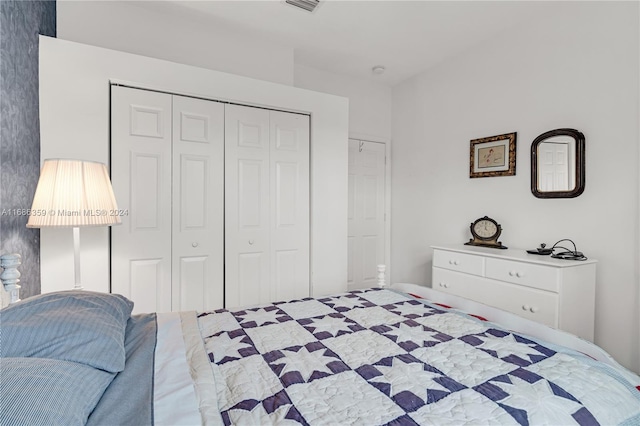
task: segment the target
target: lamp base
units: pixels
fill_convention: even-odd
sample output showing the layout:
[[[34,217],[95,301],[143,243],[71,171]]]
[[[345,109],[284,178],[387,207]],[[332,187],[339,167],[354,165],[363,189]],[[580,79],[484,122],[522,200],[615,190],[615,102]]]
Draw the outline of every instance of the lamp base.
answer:
[[[75,283],[73,289],[76,290],[84,290],[81,284],[80,261],[80,231],[79,227],[73,227],[74,247],[74,269]]]

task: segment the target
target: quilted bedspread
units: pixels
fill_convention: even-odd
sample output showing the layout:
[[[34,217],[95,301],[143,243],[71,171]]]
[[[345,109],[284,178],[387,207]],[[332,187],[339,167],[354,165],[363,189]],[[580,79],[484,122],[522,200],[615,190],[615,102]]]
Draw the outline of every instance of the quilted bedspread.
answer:
[[[213,370],[218,397],[218,407],[225,424],[252,425],[277,424],[383,424],[406,425],[421,424],[582,425],[640,423],[640,392],[617,374],[615,369],[569,350],[535,341],[460,312],[422,301],[392,290],[372,289],[347,293],[334,297],[275,303],[238,311],[221,310],[199,314],[198,322]]]

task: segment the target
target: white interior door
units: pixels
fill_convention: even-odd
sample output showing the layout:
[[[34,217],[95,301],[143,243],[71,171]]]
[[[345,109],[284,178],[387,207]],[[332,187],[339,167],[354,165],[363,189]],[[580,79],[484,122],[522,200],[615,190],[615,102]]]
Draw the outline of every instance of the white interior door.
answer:
[[[225,105],[225,306],[229,308],[244,305],[309,296],[309,116],[235,105]]]
[[[568,163],[569,145],[563,142],[550,142],[546,141],[538,145],[540,166],[539,174],[540,178],[539,185],[541,191],[566,191],[573,188],[570,181],[570,176]]]
[[[119,208],[128,211],[130,215],[122,217],[122,225],[111,227],[111,291],[125,296],[134,301],[134,313],[171,311],[171,95],[128,88],[112,86],[111,118],[112,122],[111,169],[112,184]]]
[[[224,280],[223,272],[224,240],[224,107],[223,103],[173,95],[173,154],[172,263],[172,307],[174,311],[196,310],[201,311],[223,308]]]
[[[269,110],[235,105],[225,105],[225,308],[255,304],[272,300],[269,271],[270,266],[269,181]]]
[[[348,214],[348,286],[349,290],[376,286],[377,265],[385,263],[385,144],[349,139],[349,160],[348,183],[349,187]]]

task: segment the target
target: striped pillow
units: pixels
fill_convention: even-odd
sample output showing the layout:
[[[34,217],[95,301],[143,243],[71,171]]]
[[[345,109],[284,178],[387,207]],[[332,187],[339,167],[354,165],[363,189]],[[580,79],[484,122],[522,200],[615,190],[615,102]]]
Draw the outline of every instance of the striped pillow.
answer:
[[[45,294],[26,299],[0,311],[0,357],[31,357],[55,359],[75,362],[114,373],[124,370],[125,354],[124,343],[126,327],[134,303],[119,295],[81,291],[64,291]]]
[[[114,374],[76,363],[51,359],[33,358],[1,358],[0,365],[2,376],[0,383],[0,393],[2,401],[0,412],[2,426],[34,425],[63,426],[84,425],[107,387],[113,379]]]

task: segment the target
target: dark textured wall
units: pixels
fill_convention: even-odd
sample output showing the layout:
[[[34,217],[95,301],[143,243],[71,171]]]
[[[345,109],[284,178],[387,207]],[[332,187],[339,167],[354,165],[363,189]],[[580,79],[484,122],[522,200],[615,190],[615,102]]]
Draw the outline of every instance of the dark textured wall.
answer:
[[[26,228],[27,217],[22,210],[30,208],[39,175],[40,160],[38,51],[38,34],[56,37],[56,1],[14,1],[0,0],[0,212],[0,253],[19,253],[24,257],[21,269],[21,297],[28,297],[40,293],[40,243],[39,230]]]

